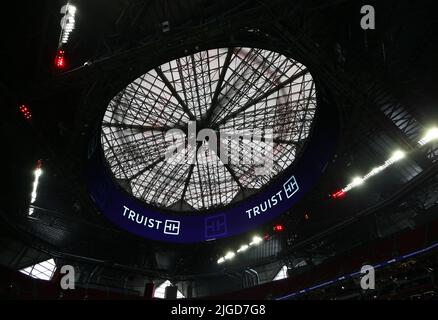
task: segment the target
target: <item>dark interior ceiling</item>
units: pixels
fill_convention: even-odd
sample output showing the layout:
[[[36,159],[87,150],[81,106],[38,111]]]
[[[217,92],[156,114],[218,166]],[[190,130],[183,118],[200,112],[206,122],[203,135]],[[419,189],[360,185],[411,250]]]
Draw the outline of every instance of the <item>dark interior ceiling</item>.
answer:
[[[360,8],[364,3],[360,1],[234,1],[76,1],[79,12],[77,23],[67,50],[69,71],[61,75],[52,67],[58,40],[61,1],[36,1],[3,10],[6,34],[1,45],[2,71],[0,78],[0,95],[3,115],[0,121],[3,147],[2,163],[4,187],[2,193],[2,234],[9,239],[18,239],[32,246],[63,258],[92,258],[107,264],[118,265],[151,275],[163,277],[215,274],[224,271],[215,265],[219,255],[234,244],[250,236],[187,247],[160,244],[137,238],[119,230],[106,221],[93,206],[80,179],[84,157],[82,146],[86,145],[93,117],[86,112],[92,101],[101,100],[147,66],[196,45],[201,47],[212,41],[232,42],[243,38],[278,42],[304,60],[338,106],[343,126],[338,152],[317,187],[295,208],[283,217],[288,232],[280,240],[287,244],[283,251],[285,255],[306,245],[306,241],[361,213],[375,213],[385,201],[389,205],[401,196],[406,188],[414,188],[436,174],[436,162],[424,152],[416,152],[409,161],[384,173],[361,190],[352,192],[344,201],[333,201],[327,195],[348,184],[351,177],[385,161],[397,146],[409,151],[418,136],[438,118],[438,58],[438,23],[432,7],[434,1],[410,1],[404,0],[366,1],[376,8],[377,23],[376,30],[366,32],[360,28]],[[26,212],[32,181],[32,171],[38,159],[43,159],[45,172],[41,179],[37,214],[28,219]],[[410,135],[395,118],[391,119],[391,109],[405,111],[418,130]],[[23,121],[17,107],[23,102],[31,107],[34,117],[31,123]],[[366,242],[367,232],[344,235]],[[170,21],[170,32],[162,33],[162,21]],[[249,36],[248,29],[259,31]],[[306,213],[312,218],[308,220],[303,218]]]

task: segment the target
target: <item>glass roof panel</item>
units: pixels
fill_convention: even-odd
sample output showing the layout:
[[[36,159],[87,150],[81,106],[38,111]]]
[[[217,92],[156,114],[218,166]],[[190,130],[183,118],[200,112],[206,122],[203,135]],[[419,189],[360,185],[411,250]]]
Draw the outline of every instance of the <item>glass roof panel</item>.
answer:
[[[262,188],[294,162],[297,155],[309,135],[316,111],[316,92],[312,76],[304,65],[279,53],[257,48],[236,47],[206,50],[173,60],[151,70],[134,81],[112,99],[103,118],[101,140],[107,162],[115,177],[133,196],[158,207],[181,211],[187,210],[198,211],[224,206],[245,197],[246,191]],[[196,139],[203,130],[209,131],[208,138]],[[169,133],[171,129],[180,131],[179,137]],[[258,170],[264,167],[268,168],[261,175]],[[193,133],[187,131],[195,127]]]

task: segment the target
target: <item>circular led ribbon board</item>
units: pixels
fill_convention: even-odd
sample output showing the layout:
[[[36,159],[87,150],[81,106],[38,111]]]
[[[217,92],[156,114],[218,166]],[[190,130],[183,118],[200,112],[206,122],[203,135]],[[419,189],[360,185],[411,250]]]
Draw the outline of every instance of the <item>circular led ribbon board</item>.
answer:
[[[279,53],[263,49],[245,48],[222,48],[203,51],[171,61],[151,70],[134,81],[112,99],[103,118],[99,134],[101,143],[100,148],[93,148],[88,160],[87,173],[90,194],[99,210],[111,221],[122,229],[139,236],[157,241],[177,243],[196,243],[233,236],[250,231],[280,216],[296,204],[312,187],[323,172],[336,146],[339,127],[336,108],[317,95],[317,88],[310,73],[302,64]],[[203,129],[210,129],[214,132],[247,129],[254,133],[272,129],[273,157],[272,171],[264,178],[256,178],[253,173],[254,167],[246,164],[224,163],[217,153],[211,164],[173,163],[164,157],[169,145],[166,135],[171,129],[189,129],[189,122],[198,127],[195,136]],[[188,143],[184,140],[183,154],[190,154]]]

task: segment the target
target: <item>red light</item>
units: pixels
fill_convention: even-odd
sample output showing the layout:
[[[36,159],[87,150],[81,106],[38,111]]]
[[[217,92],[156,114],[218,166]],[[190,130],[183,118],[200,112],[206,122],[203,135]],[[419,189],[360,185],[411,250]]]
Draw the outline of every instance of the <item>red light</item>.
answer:
[[[282,225],[275,225],[273,228],[273,230],[277,232],[281,232],[284,231],[284,226]]]
[[[55,65],[58,69],[62,69],[65,68],[66,64],[65,57],[65,51],[63,50],[58,50],[55,59]]]
[[[345,191],[341,190],[331,195],[332,198],[336,199],[340,199],[344,197],[345,197],[346,193]]]
[[[32,115],[29,108],[27,106],[23,105],[22,104],[19,108],[20,111],[26,120],[30,120],[32,117]]]

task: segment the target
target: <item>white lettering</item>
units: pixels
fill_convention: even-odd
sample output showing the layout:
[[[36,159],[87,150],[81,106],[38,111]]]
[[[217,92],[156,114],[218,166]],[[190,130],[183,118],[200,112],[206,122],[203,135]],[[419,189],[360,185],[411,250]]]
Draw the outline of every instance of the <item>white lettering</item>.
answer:
[[[65,275],[61,278],[60,285],[63,290],[74,290],[75,288],[75,271],[73,266],[69,265],[65,265],[61,267],[60,273]]]
[[[132,220],[133,222],[134,220],[134,218],[136,214],[134,211],[130,210],[128,217],[128,219]]]
[[[369,29],[374,30],[375,28],[375,10],[373,6],[369,5],[363,5],[361,9],[361,14],[366,14],[362,17],[361,22],[361,28],[365,30]]]
[[[283,199],[282,194],[283,190],[281,190],[272,196],[268,199],[262,202],[258,205],[250,209],[246,210],[246,213],[248,217],[248,219],[251,219],[261,214],[266,212],[280,203]]]
[[[171,312],[172,315],[196,315],[200,318],[202,318],[204,314],[206,307],[191,307],[181,306],[179,303],[178,306],[172,307]]]
[[[366,265],[361,268],[361,274],[365,274],[364,275],[361,279],[360,284],[362,289],[365,290],[374,290],[375,288],[375,271],[374,267],[369,265]]]
[[[163,221],[158,220],[150,218],[136,212],[125,206],[123,206],[123,216],[139,225],[142,225],[147,228],[151,229],[160,230],[162,227]]]

